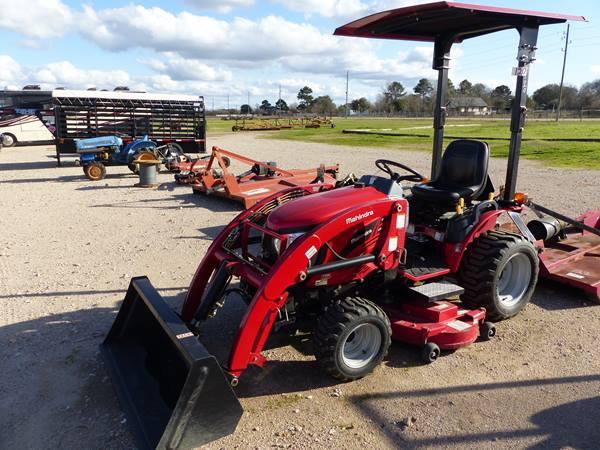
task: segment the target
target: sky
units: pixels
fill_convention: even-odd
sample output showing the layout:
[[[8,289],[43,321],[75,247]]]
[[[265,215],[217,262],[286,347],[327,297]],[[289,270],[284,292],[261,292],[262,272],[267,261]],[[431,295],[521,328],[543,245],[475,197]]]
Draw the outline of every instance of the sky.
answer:
[[[316,95],[330,95],[338,105],[345,102],[346,74],[349,70],[349,99],[365,96],[372,101],[390,81],[400,81],[410,93],[420,78],[436,79],[436,73],[431,69],[432,43],[386,41],[332,36],[336,27],[374,12],[419,3],[415,0],[174,0],[126,1],[92,0],[85,3],[69,0],[0,0],[0,88],[21,88],[27,84],[40,84],[44,90],[59,87],[82,89],[93,87],[110,89],[125,85],[132,89],[153,92],[204,95],[208,108],[236,107],[249,101],[252,106],[267,98],[273,104],[280,95],[289,103],[295,102],[298,90],[308,84]],[[589,21],[571,23],[565,83],[576,86],[600,77],[600,3],[596,0],[563,1],[553,0],[472,0],[481,4],[562,13],[585,16]],[[501,84],[514,85],[511,68],[516,65],[517,31],[509,30],[453,45],[450,77],[456,85],[464,78],[493,87]],[[536,60],[530,72],[530,92],[546,84],[560,82],[566,24],[541,27]]]

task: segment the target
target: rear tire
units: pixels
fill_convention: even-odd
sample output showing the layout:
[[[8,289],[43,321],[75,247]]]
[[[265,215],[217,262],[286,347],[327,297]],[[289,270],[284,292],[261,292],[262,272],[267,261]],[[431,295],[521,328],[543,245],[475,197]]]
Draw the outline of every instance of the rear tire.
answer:
[[[472,308],[482,307],[486,308],[486,318],[496,321],[504,320],[514,316],[524,308],[530,300],[537,282],[539,267],[538,255],[534,246],[521,235],[507,232],[489,231],[472,242],[464,254],[458,274],[465,291],[461,298],[465,306]]]
[[[375,304],[365,299],[358,297],[348,297],[342,300],[335,300],[319,318],[313,337],[314,352],[317,360],[328,374],[341,381],[349,381],[361,378],[373,371],[381,362],[387,353],[391,342],[391,326],[387,315]]]
[[[105,178],[106,172],[106,168],[102,163],[98,162],[92,162],[85,165],[83,168],[84,173],[89,180],[93,181],[97,181],[101,180]]]

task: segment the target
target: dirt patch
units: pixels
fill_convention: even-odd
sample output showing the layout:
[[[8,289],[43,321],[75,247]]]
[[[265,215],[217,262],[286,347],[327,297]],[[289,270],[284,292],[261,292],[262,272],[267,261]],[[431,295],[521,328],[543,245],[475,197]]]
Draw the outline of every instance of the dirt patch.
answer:
[[[2,205],[0,248],[0,362],[3,374],[1,383],[0,448],[59,448],[114,449],[135,447],[97,349],[111,324],[132,275],[147,275],[171,305],[178,305],[196,267],[217,232],[241,210],[227,201],[191,195],[191,188],[175,186],[170,175],[160,174],[161,187],[148,190],[131,187],[137,181],[126,168],[109,167],[107,180],[95,183],[85,179],[79,166],[56,167],[51,148],[13,148],[0,152],[0,201]],[[389,448],[400,447],[555,448],[559,447],[594,448],[600,440],[597,412],[600,408],[600,375],[599,343],[600,306],[592,304],[576,291],[541,283],[530,306],[518,317],[498,325],[498,338],[445,355],[433,365],[421,365],[417,349],[395,343],[386,361],[373,375],[354,383],[338,384],[323,374],[313,360],[309,336],[272,336],[265,354],[271,360],[263,370],[250,369],[237,390],[246,411],[236,433],[206,447],[210,448]],[[256,139],[255,133],[219,136],[212,144],[290,168],[340,162],[341,172],[376,173],[375,158],[395,159],[428,174],[429,154],[420,152],[332,147],[315,144]],[[599,204],[598,171],[553,169],[522,160],[518,187],[546,206],[574,215]],[[503,184],[504,160],[492,159],[491,172],[496,185]],[[227,333],[216,323],[206,333],[208,339],[220,340]],[[226,325],[237,312],[234,304],[221,319]]]

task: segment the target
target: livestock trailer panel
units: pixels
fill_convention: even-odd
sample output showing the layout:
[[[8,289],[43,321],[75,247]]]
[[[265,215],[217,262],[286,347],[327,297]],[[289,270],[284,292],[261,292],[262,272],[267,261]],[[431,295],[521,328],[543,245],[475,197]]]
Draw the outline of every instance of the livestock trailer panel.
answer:
[[[61,154],[76,154],[75,140],[79,139],[109,135],[115,135],[121,137],[125,143],[146,136],[160,145],[169,142],[174,142],[180,145],[185,153],[205,153],[206,123],[203,97],[163,95],[141,93],[73,91],[54,91],[53,101],[56,129],[56,148],[59,165]]]

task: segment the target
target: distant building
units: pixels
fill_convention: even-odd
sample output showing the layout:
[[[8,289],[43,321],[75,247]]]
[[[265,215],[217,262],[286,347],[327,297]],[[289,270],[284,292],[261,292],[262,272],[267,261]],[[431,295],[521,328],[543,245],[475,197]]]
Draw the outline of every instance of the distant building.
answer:
[[[486,115],[490,113],[489,105],[480,97],[454,97],[450,99],[448,107],[448,112],[460,115]]]

